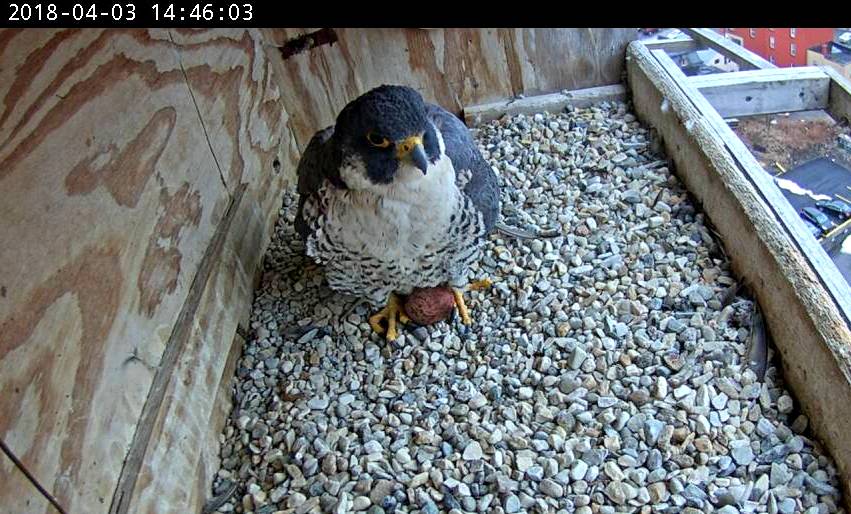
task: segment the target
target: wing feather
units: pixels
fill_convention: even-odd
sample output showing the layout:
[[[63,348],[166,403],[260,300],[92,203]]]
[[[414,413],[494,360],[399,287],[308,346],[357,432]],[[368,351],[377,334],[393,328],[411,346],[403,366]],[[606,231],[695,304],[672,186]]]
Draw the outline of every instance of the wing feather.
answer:
[[[499,215],[500,207],[498,178],[480,152],[468,129],[460,119],[437,105],[427,104],[429,118],[441,132],[447,152],[459,177],[463,177],[462,181],[464,193],[471,198],[475,206],[482,214],[486,230],[489,234],[496,223]]]
[[[336,152],[329,142],[334,132],[334,127],[330,126],[316,133],[311,139],[304,151],[297,169],[299,202],[295,220],[295,228],[302,238],[306,238],[309,232],[310,220],[304,220],[304,205],[308,198],[312,197],[320,188],[325,180],[331,180],[339,185],[339,152]]]

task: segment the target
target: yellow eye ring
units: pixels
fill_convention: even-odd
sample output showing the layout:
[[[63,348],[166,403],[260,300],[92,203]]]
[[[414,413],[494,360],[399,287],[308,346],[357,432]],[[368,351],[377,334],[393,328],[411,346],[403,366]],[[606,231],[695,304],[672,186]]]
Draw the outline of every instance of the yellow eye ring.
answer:
[[[390,141],[386,138],[380,138],[371,132],[367,133],[367,139],[369,143],[373,146],[381,148],[388,148],[390,145]]]

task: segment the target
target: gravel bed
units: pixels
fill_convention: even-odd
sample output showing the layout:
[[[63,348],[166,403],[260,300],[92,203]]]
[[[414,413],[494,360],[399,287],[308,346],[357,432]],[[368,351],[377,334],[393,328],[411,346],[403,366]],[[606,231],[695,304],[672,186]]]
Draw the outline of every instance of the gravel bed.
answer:
[[[761,379],[749,368],[745,356],[754,306],[746,297],[724,304],[736,282],[721,249],[688,195],[654,147],[649,133],[621,103],[553,115],[518,116],[479,127],[475,136],[501,178],[504,222],[530,230],[558,229],[560,237],[527,241],[493,235],[475,276],[492,278],[493,288],[467,295],[474,324],[468,330],[456,319],[429,327],[407,327],[394,345],[370,332],[367,308],[324,288],[320,269],[308,263],[292,226],[297,199],[293,190],[287,193],[253,306],[251,331],[237,370],[234,411],[222,435],[222,466],[212,485],[220,513],[397,512],[479,512],[648,513],[751,512],[823,514],[842,511],[837,472],[829,456],[807,434],[807,421],[786,391],[773,361]]]

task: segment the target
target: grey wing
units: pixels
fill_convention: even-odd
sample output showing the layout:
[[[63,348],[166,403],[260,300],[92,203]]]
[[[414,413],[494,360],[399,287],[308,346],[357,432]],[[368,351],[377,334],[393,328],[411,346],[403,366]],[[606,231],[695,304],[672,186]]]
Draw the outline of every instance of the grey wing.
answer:
[[[456,171],[469,170],[469,178],[463,190],[470,198],[478,210],[482,213],[486,231],[490,232],[498,220],[500,209],[500,199],[498,179],[488,163],[481,154],[466,125],[454,115],[437,105],[429,104],[427,108],[429,117],[441,132],[446,149],[446,153],[450,158]]]
[[[338,171],[334,166],[332,153],[326,144],[334,132],[334,127],[332,126],[318,132],[312,137],[299,162],[297,170],[299,201],[295,221],[295,228],[302,238],[306,238],[309,232],[310,220],[304,220],[303,211],[305,201],[319,190],[323,182]]]

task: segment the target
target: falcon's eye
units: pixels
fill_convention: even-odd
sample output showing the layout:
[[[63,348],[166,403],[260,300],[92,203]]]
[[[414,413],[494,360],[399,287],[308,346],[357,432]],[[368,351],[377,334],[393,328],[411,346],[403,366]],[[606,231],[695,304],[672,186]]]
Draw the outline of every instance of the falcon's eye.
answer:
[[[367,139],[369,143],[373,146],[381,148],[388,148],[390,145],[390,141],[386,138],[375,135],[372,131],[367,134]]]

